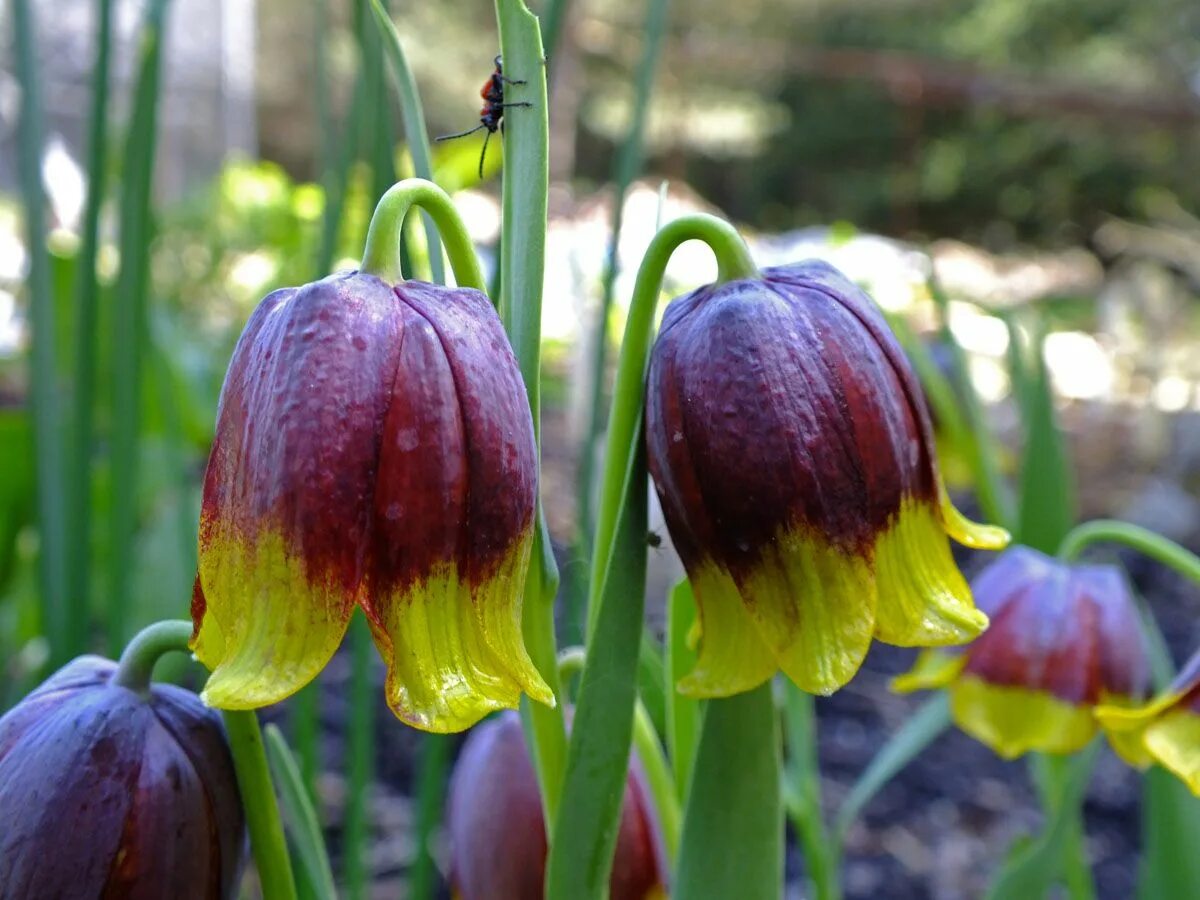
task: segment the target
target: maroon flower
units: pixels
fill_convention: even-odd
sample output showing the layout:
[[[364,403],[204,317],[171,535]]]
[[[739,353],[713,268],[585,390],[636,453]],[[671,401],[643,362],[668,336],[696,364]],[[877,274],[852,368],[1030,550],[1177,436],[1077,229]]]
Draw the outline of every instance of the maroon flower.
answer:
[[[234,352],[221,396],[215,437],[204,485],[197,587],[193,603],[194,651],[213,672],[203,697],[217,708],[254,708],[281,700],[313,679],[338,648],[356,606],[363,608],[388,669],[387,700],[398,717],[432,732],[463,730],[497,707],[516,707],[522,691],[547,704],[554,700],[526,653],[520,632],[521,600],[536,515],[537,457],[528,402],[515,359],[490,301],[478,291],[407,282],[393,286],[369,274],[343,273],[306,286],[273,292],[255,310]]]
[[[542,900],[547,847],[540,793],[519,718],[515,713],[506,713],[476,727],[468,738],[455,765],[451,781],[448,805],[448,827],[451,843],[451,884],[457,900]],[[610,883],[610,900],[638,900],[665,897],[664,863],[646,786],[635,764],[627,782]]]
[[[244,858],[245,839],[244,818],[233,765],[219,716],[190,692],[156,683],[146,696],[111,683],[116,663],[88,655],[69,663],[0,719],[0,898],[117,897],[133,900],[168,897],[233,898]]]

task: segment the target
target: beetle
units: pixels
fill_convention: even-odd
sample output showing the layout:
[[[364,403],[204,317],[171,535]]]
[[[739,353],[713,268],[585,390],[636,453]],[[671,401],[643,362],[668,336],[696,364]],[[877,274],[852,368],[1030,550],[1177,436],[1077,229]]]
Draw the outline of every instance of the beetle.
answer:
[[[526,101],[504,102],[504,85],[523,85],[527,83],[525,79],[512,79],[503,74],[502,57],[498,54],[494,60],[494,70],[482,87],[480,93],[484,103],[480,111],[480,124],[470,129],[458,133],[441,136],[436,138],[438,142],[467,136],[482,129],[486,130],[485,138],[479,162],[479,178],[483,178],[483,168],[488,142],[492,134],[503,127],[504,109],[516,107],[532,107],[533,103]]]

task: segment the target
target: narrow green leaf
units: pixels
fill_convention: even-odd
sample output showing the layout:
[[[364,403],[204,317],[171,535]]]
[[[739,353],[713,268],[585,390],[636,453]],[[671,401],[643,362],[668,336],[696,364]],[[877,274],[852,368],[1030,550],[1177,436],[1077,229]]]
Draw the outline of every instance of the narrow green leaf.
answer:
[[[533,106],[512,109],[503,133],[502,226],[498,259],[500,295],[491,294],[518,362],[527,393],[535,435],[540,440],[540,369],[542,301],[548,194],[548,113],[545,64],[538,21],[521,0],[496,0],[495,9],[505,70],[511,78],[525,81],[506,95],[510,102],[529,102]],[[526,579],[522,627],[532,660],[551,689],[559,696],[553,605],[560,579],[539,499],[538,529],[529,573]],[[553,835],[567,751],[566,731],[561,703],[552,710],[523,698],[521,709],[545,804],[547,832]]]
[[[270,724],[264,728],[265,742],[273,781],[282,804],[282,811],[288,835],[294,848],[293,858],[296,862],[297,881],[312,895],[322,900],[336,900],[337,895],[326,847],[315,808],[305,787],[296,760],[283,735],[277,726]]]
[[[613,550],[602,587],[592,640],[582,676],[571,736],[561,807],[571,813],[557,816],[547,868],[547,899],[557,900],[603,900],[607,894],[629,756],[636,694],[636,671],[642,626],[647,547],[647,479],[644,447],[639,426],[634,437],[635,450],[627,469]]]
[[[17,536],[20,529],[30,521],[35,507],[35,467],[30,419],[25,410],[0,408],[0,471],[5,475],[0,480],[0,598],[14,570]]]
[[[94,441],[94,387],[97,377],[97,346],[99,277],[96,267],[99,245],[99,220],[105,192],[108,149],[107,126],[112,25],[112,0],[99,0],[96,10],[96,54],[91,76],[92,96],[88,144],[88,188],[82,228],[82,241],[77,268],[75,298],[75,361],[69,490],[70,502],[67,586],[68,618],[71,624],[70,655],[82,653],[86,648],[91,582],[91,466]]]
[[[1166,897],[1200,897],[1200,856],[1193,851],[1194,837],[1200,833],[1200,801],[1183,782],[1162,768],[1155,766],[1146,772],[1142,780],[1142,856],[1139,864],[1137,897],[1141,900],[1155,900]],[[1174,664],[1163,635],[1144,600],[1139,597],[1139,612],[1149,652],[1156,690],[1166,691],[1174,676]]]
[[[646,712],[658,734],[666,735],[665,663],[663,652],[648,628],[643,628],[638,664],[638,693]]]
[[[741,900],[778,900],[783,894],[783,812],[780,800],[780,735],[770,680],[754,690],[726,698],[707,701],[684,820],[678,866],[672,896],[677,900],[706,900],[710,898],[737,898]]]
[[[1200,854],[1195,853],[1195,840],[1200,831],[1200,801],[1177,777],[1155,765],[1143,776],[1142,815],[1143,853],[1139,861],[1137,897],[1141,900],[1160,900],[1164,898],[1200,897]]]
[[[949,700],[944,692],[939,692],[907,720],[903,726],[883,745],[857,780],[842,803],[836,816],[834,828],[835,841],[840,846],[851,826],[873,797],[892,779],[950,727],[951,723]]]
[[[819,761],[817,749],[817,728],[814,697],[798,689],[791,681],[784,681],[784,733],[787,750],[784,767],[786,805],[803,850],[812,895],[819,900],[836,900],[840,895],[838,884],[838,842],[825,828],[822,809]]]
[[[987,894],[988,900],[1024,900],[1045,896],[1062,873],[1064,857],[1078,821],[1079,810],[1096,757],[1103,743],[1101,739],[1096,739],[1087,748],[1065,762],[1065,773],[1056,786],[1057,795],[1047,811],[1048,820],[1039,836],[1010,857],[996,877]]]
[[[147,309],[150,251],[153,229],[151,206],[156,147],[162,36],[168,0],[153,0],[147,8],[141,32],[140,64],[131,117],[125,140],[120,207],[120,271],[115,295],[111,339],[113,366],[113,431],[111,445],[112,496],[107,621],[110,653],[118,653],[129,635],[128,614],[136,549],[139,432],[144,350],[149,340]]]
[[[506,75],[526,84],[506,86],[506,102],[531,102],[532,108],[513,108],[505,118],[502,190],[503,233],[499,312],[521,368],[536,428],[540,432],[540,338],[548,191],[548,125],[545,63],[537,19],[520,0],[495,0]]]
[[[439,877],[433,850],[434,839],[442,818],[442,811],[447,772],[453,741],[449,736],[438,734],[423,734],[421,740],[420,760],[418,764],[416,798],[416,854],[410,874],[408,900],[433,900],[437,895]]]
[[[371,667],[376,654],[371,634],[364,616],[355,615],[351,622],[348,635],[351,655],[350,718],[346,744],[347,763],[347,805],[345,815],[344,871],[345,895],[353,900],[360,900],[367,895],[369,876],[367,855],[369,802],[374,765],[375,733],[373,713],[377,695],[371,676]]]
[[[13,28],[17,70],[22,92],[18,131],[19,167],[29,265],[27,284],[29,317],[31,327],[30,368],[30,402],[33,413],[33,435],[35,448],[37,512],[40,541],[38,572],[53,667],[65,663],[69,655],[66,645],[66,499],[61,488],[65,477],[63,437],[59,413],[58,367],[55,358],[55,320],[45,239],[44,198],[41,176],[42,129],[41,80],[36,68],[36,30],[29,0],[13,0]]]
[[[1033,342],[1029,366],[1028,401],[1025,416],[1025,444],[1022,458],[1019,515],[1015,537],[1023,544],[1053,555],[1075,521],[1073,473],[1062,433],[1058,426],[1048,370],[1045,364],[1043,343],[1040,330]]]
[[[688,636],[695,619],[695,604],[689,581],[685,578],[673,588],[668,599],[665,655],[667,744],[676,781],[677,793],[681,800],[685,797],[691,774],[699,731],[699,702],[677,692],[676,685],[695,665],[696,653],[688,644]]]
[[[423,108],[415,79],[407,61],[399,35],[379,0],[369,0],[380,31],[384,51],[400,103],[404,132],[413,161],[414,173],[418,177],[433,181],[433,173],[429,140],[424,119]],[[422,214],[433,282],[445,283],[445,276],[441,247],[433,220],[426,214]]]

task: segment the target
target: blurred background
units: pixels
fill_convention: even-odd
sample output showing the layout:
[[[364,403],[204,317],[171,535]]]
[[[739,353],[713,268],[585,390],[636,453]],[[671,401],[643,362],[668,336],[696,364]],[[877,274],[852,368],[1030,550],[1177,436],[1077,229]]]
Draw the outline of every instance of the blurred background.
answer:
[[[997,433],[1013,442],[1018,420],[1010,377],[1011,320],[1036,315],[1073,465],[1079,515],[1124,517],[1200,549],[1200,7],[1192,0],[778,0],[575,1],[544,6],[551,96],[551,194],[544,324],[545,497],[566,583],[585,564],[573,554],[585,495],[576,488],[598,434],[590,413],[598,344],[610,348],[600,370],[609,373],[635,268],[657,222],[696,210],[717,211],[742,227],[762,265],[823,255],[864,285],[918,339],[933,332],[932,277],[949,298],[948,322]],[[0,7],[0,711],[22,695],[56,653],[46,636],[55,615],[81,648],[117,650],[144,623],[185,613],[194,571],[198,493],[225,365],[246,316],[267,291],[355,265],[375,198],[413,168],[373,27],[359,0],[112,0],[106,126],[98,145],[92,135],[99,2],[36,0],[28,29]],[[1038,815],[1021,772],[955,732],[884,791],[849,837],[846,888],[851,897],[956,897],[977,895],[990,864]],[[390,10],[419,83],[430,134],[458,132],[478,122],[479,91],[498,49],[491,4],[390,2]],[[911,655],[877,647],[861,677],[820,707],[826,796],[835,801],[914,702],[887,694],[886,683]],[[396,896],[417,856],[412,831],[416,735],[389,718],[380,702],[367,869],[381,896]],[[1106,757],[1089,795],[1090,848],[1103,897],[1130,896],[1137,850],[1137,778]],[[480,135],[434,146],[435,179],[453,193],[489,267],[499,232],[499,141],[493,141],[479,181]],[[322,679],[324,762],[318,785],[325,821],[341,822],[345,663],[340,657]],[[1130,561],[1179,657],[1200,635],[1176,579]],[[42,119],[36,166],[21,168],[22,53],[35,77]],[[50,349],[31,355],[28,280],[44,257]],[[674,288],[692,288],[716,274],[707,252],[683,248],[669,270]],[[33,453],[32,397],[42,392],[62,458]],[[45,248],[31,247],[21,198],[31,186],[45,195]],[[652,552],[652,609],[681,570],[667,549]],[[106,178],[94,246],[88,247],[89,172]],[[38,530],[38,511],[56,503],[51,473],[61,474],[60,516]],[[92,299],[79,260],[96,254]],[[943,461],[952,483],[961,472],[950,445]],[[610,237],[622,223],[610,269]]]

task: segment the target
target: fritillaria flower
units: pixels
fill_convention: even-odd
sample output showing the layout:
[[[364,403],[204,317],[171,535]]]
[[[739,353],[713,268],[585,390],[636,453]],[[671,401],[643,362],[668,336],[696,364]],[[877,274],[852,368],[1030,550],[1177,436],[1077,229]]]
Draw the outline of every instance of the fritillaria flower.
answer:
[[[470,734],[455,765],[450,784],[447,819],[450,842],[450,881],[456,900],[542,900],[547,848],[540,792],[518,715],[506,713],[476,727]],[[648,791],[635,760],[627,780],[610,882],[610,900],[645,900],[665,898],[665,865]]]
[[[192,897],[216,900],[235,897],[246,845],[244,816],[232,760],[218,713],[204,706],[194,694],[174,686],[155,684],[145,694],[113,683],[116,663],[87,655],[70,662],[0,719],[0,898],[117,897],[133,900]]]
[[[1097,710],[1097,716],[1115,745],[1123,750],[1121,754],[1128,762],[1141,768],[1152,762],[1160,764],[1184,781],[1195,794],[1200,795],[1200,652],[1196,652],[1183,668],[1167,690],[1148,704],[1133,708],[1126,706],[1103,706]]]
[[[1096,707],[1101,704],[1128,706],[1145,698],[1149,685],[1149,662],[1136,609],[1122,572],[1114,566],[1068,564],[1026,547],[1012,547],[983,570],[971,583],[977,604],[991,619],[989,630],[956,654],[927,653],[911,672],[895,680],[897,691],[948,686],[953,717],[958,726],[1008,759],[1032,750],[1064,754],[1083,748],[1097,732]],[[1129,742],[1116,738],[1112,744],[1123,755],[1129,755]]]
[[[213,673],[202,696],[217,708],[252,709],[284,699],[314,678],[339,646],[355,607],[362,607],[387,667],[386,700],[400,719],[429,731],[461,731],[496,708],[517,706],[522,691],[545,704],[554,700],[525,651],[520,628],[522,591],[536,518],[537,456],[528,402],[515,359],[492,305],[482,293],[409,281],[394,286],[368,273],[342,273],[305,286],[275,291],[259,304],[237,344],[222,390],[216,432],[204,484],[198,577],[193,602],[193,649]]]
[[[681,554],[697,601],[700,636],[698,662],[678,687],[692,696],[724,696],[751,689],[780,669],[802,689],[825,695],[845,684],[856,673],[874,637],[901,646],[938,646],[968,642],[987,626],[951,556],[947,535],[971,547],[998,548],[1008,541],[1003,530],[970,523],[950,504],[939,476],[929,421],[921,390],[898,343],[868,296],[828,264],[812,261],[762,271],[760,277],[707,286],[670,303],[650,359],[645,417],[649,464],[674,544]]]

